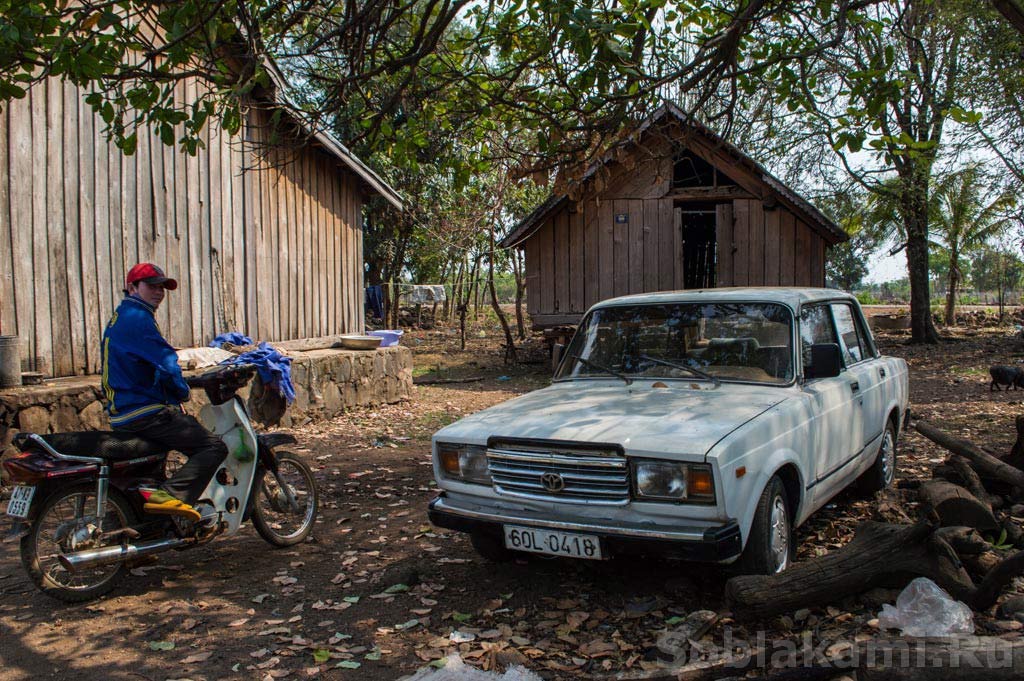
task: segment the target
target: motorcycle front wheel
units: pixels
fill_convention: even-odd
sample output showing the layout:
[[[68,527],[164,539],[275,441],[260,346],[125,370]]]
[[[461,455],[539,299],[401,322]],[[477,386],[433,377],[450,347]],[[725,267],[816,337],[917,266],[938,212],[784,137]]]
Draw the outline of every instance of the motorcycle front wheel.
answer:
[[[117,490],[109,489],[102,519],[97,516],[95,484],[82,484],[58,491],[45,500],[28,533],[21,539],[20,550],[22,563],[31,580],[43,593],[66,602],[83,602],[99,597],[112,590],[124,576],[127,569],[124,563],[108,565],[71,572],[60,563],[59,557],[64,554],[118,544],[122,539],[105,540],[104,535],[123,529],[134,522],[134,513],[128,501]]]
[[[312,471],[306,463],[294,453],[283,451],[274,453],[279,469],[277,477],[270,471],[266,471],[253,492],[256,496],[252,516],[253,525],[261,537],[272,545],[279,547],[293,546],[305,540],[311,532],[317,515],[319,499],[317,487]]]

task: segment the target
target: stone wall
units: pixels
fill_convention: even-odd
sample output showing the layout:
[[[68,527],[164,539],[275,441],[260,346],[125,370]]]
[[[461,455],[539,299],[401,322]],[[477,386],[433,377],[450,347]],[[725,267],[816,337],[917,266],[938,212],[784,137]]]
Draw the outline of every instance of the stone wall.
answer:
[[[292,380],[296,394],[296,400],[285,408],[284,400],[265,390],[258,380],[238,393],[247,401],[254,420],[261,426],[294,426],[330,418],[352,407],[394,403],[410,397],[412,390],[412,352],[407,348],[398,346],[370,351],[356,351],[331,349],[292,353]],[[43,385],[0,390],[0,451],[7,448],[14,436],[21,431],[44,433],[84,430],[110,429],[102,403],[99,376],[53,380]],[[185,407],[193,415],[208,401],[202,391],[193,391],[193,398]]]

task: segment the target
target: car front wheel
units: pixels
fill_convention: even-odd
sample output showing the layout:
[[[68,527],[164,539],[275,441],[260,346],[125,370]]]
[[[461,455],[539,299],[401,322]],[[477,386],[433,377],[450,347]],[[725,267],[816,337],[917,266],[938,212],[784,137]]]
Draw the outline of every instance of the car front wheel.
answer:
[[[759,500],[747,542],[738,564],[740,571],[746,574],[775,574],[783,571],[789,566],[795,553],[795,549],[789,501],[783,482],[779,476],[773,476],[765,487]]]

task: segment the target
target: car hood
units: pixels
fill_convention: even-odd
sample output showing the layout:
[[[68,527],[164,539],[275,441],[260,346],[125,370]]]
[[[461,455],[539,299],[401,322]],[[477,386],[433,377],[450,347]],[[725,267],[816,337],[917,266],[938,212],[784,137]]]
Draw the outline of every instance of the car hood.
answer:
[[[788,390],[782,387],[765,387],[724,383],[716,389],[706,384],[672,382],[667,388],[652,388],[650,381],[636,381],[630,386],[590,380],[557,383],[469,416],[437,432],[434,439],[485,445],[489,437],[539,439],[582,442],[620,444],[632,455],[678,455],[682,458],[702,457],[722,438],[751,419],[787,398]]]

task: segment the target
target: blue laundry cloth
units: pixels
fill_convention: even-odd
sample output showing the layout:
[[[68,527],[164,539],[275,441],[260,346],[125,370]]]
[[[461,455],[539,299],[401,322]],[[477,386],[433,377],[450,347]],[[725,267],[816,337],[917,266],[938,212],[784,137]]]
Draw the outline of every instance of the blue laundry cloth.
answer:
[[[224,365],[250,364],[254,365],[264,385],[269,386],[285,398],[288,403],[294,402],[295,394],[290,377],[290,366],[293,358],[284,355],[266,342],[261,342],[257,349],[247,352],[221,362]]]
[[[209,345],[210,347],[221,348],[224,343],[230,343],[237,346],[251,345],[253,341],[252,339],[239,332],[229,332],[216,336]]]
[[[383,291],[382,286],[377,285],[365,287],[364,305],[365,309],[370,312],[375,317],[383,319],[384,315],[383,302]]]

